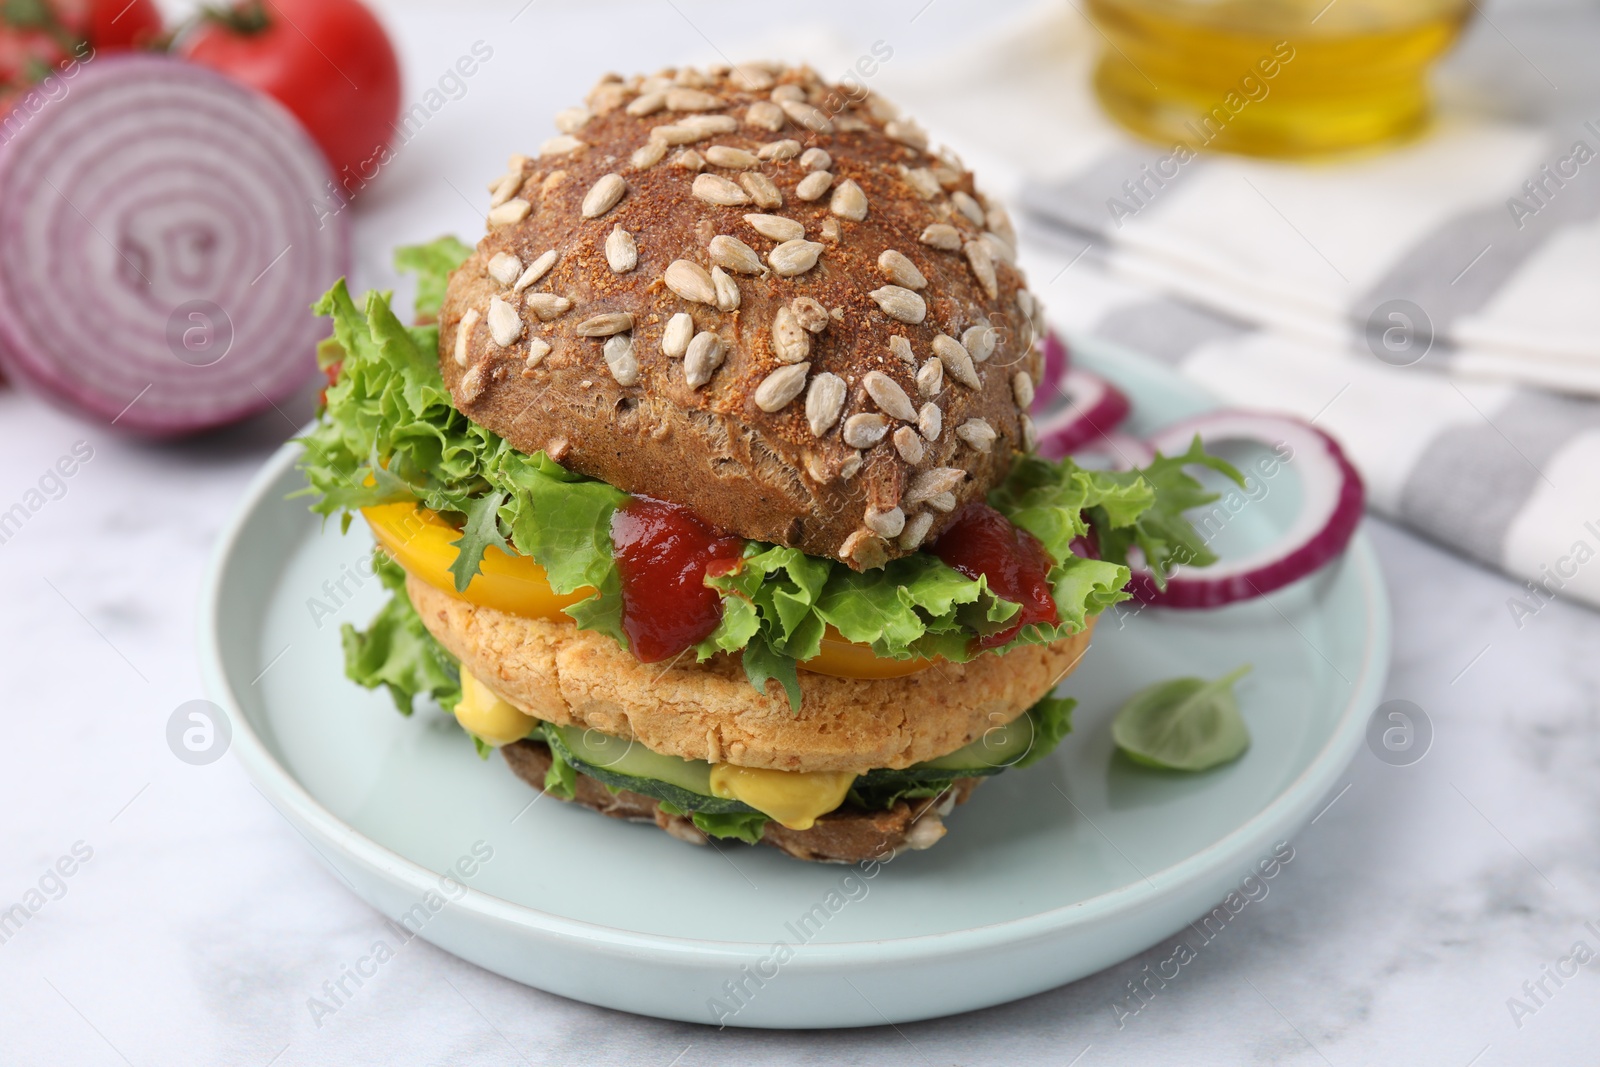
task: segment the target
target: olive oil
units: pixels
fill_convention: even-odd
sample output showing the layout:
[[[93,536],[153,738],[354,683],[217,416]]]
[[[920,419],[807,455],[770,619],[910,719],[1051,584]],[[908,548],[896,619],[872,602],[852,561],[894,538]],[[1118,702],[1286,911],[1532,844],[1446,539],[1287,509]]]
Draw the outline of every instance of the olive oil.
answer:
[[[1089,15],[1104,34],[1107,44],[1095,73],[1095,91],[1109,114],[1132,131],[1157,143],[1265,156],[1300,157],[1341,152],[1413,137],[1426,126],[1430,107],[1426,81],[1427,66],[1454,43],[1471,8],[1462,0],[1087,0]]]

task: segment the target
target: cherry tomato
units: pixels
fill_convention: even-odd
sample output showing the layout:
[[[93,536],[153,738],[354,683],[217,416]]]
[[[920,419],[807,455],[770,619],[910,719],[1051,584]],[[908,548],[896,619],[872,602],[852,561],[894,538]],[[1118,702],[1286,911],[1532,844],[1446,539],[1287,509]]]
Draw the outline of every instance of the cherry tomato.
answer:
[[[296,116],[322,149],[342,190],[352,196],[373,179],[389,157],[389,145],[400,108],[400,70],[394,48],[378,20],[360,0],[247,0],[225,10],[209,12],[193,30],[179,38],[179,52],[186,57],[274,97]]]

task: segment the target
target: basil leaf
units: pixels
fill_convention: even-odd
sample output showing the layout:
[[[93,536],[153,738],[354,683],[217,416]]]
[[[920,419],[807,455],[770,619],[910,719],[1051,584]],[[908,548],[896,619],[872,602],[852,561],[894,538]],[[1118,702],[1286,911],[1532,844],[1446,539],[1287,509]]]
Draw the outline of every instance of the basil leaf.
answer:
[[[1231,686],[1252,669],[1248,664],[1214,681],[1190,677],[1174,679],[1155,684],[1133,695],[1115,715],[1111,728],[1114,742],[1130,759],[1145,766],[1184,771],[1204,771],[1236,759],[1249,747],[1250,739]]]

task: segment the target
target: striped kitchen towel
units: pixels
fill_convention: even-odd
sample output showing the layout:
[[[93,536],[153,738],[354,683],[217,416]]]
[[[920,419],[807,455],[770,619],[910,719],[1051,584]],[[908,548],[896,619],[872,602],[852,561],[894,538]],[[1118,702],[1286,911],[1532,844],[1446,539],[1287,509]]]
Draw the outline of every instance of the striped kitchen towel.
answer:
[[[1171,150],[1134,142],[1100,114],[1087,88],[1099,38],[1072,5],[1049,4],[933,69],[892,71],[881,88],[918,114],[1019,207],[1023,266],[1058,326],[1096,335],[1161,358],[1228,403],[1311,418],[1339,438],[1368,483],[1374,510],[1527,584],[1507,611],[1520,626],[1557,594],[1600,605],[1600,94],[1583,95],[1575,108],[1544,108],[1543,124],[1496,121],[1449,102],[1473,96],[1471,67],[1451,75],[1466,87],[1448,99],[1438,126],[1422,141],[1358,161],[1310,166],[1211,155],[1180,161]],[[1594,73],[1572,72],[1568,86],[1595,82]],[[1599,40],[1600,18],[1579,12]],[[1574,31],[1546,22],[1544,32],[1569,36]]]

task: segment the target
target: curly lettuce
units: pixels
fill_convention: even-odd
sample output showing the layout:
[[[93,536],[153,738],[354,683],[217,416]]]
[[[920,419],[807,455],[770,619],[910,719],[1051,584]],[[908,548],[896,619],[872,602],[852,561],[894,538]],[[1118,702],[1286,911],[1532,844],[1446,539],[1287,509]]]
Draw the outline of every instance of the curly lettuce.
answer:
[[[355,509],[411,500],[446,517],[461,531],[452,572],[457,590],[465,591],[489,546],[530,556],[543,567],[558,594],[589,588],[595,593],[565,610],[579,627],[607,634],[625,647],[619,575],[611,554],[610,516],[628,497],[612,486],[567,470],[542,453],[525,454],[455,410],[438,368],[436,325],[407,326],[395,315],[387,292],[369,292],[359,306],[341,280],[314,307],[332,320],[339,369],[301,461],[314,511],[348,524]],[[740,653],[750,682],[761,692],[775,679],[799,708],[798,663],[817,655],[828,628],[886,658],[940,657],[960,663],[980,654],[972,638],[1001,631],[1020,608],[927,553],[918,553],[865,573],[791,548],[749,541],[738,571],[706,581],[722,593],[724,612],[718,628],[695,649],[702,661],[719,653]],[[1232,468],[1195,445],[1181,457],[1160,457],[1145,470],[1118,473],[1084,470],[1069,461],[1020,456],[1006,482],[990,493],[989,503],[1038,538],[1054,563],[1049,577],[1060,621],[1026,626],[999,650],[1047,642],[1081,631],[1093,616],[1127,597],[1128,553],[1135,548],[1159,575],[1174,561],[1202,565],[1210,556],[1183,511],[1216,498],[1183,469],[1198,463],[1238,479]],[[399,251],[396,265],[418,273],[419,312],[434,317],[449,273],[471,252],[451,237]],[[1085,537],[1098,545],[1097,559],[1074,551]]]

